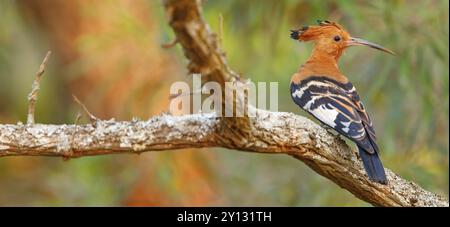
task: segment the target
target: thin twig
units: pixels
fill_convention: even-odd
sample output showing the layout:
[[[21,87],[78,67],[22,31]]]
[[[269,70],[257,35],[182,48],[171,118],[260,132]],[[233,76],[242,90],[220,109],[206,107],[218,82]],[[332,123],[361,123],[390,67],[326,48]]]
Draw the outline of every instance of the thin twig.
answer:
[[[99,119],[92,114],[90,112],[84,104],[74,95],[72,95],[75,102],[82,108],[84,112],[88,117],[91,123],[97,122]],[[78,116],[77,117],[78,119]]]
[[[28,106],[27,124],[30,125],[35,123],[34,114],[35,116],[35,107],[38,95],[38,92],[40,88],[40,80],[45,70],[45,66],[51,54],[51,51],[48,51],[40,66],[38,71],[36,73],[35,79],[32,85],[32,89],[28,96],[29,105]]]

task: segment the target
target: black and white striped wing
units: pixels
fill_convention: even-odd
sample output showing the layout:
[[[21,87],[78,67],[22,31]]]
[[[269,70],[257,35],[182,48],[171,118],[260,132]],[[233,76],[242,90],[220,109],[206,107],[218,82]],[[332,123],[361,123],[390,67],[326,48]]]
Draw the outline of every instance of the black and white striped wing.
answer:
[[[353,141],[370,153],[378,151],[375,142],[375,134],[370,119],[364,109],[363,105],[360,101],[355,89],[350,82],[345,84],[323,77],[312,77],[312,78],[302,81],[299,84],[291,83],[291,95],[295,103],[322,122]]]

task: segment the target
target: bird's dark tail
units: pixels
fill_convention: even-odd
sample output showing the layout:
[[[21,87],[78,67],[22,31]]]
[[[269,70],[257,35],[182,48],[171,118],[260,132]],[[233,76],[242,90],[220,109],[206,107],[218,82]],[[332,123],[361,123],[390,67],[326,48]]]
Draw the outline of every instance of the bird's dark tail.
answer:
[[[359,153],[366,171],[370,180],[383,184],[387,184],[387,180],[383,165],[377,153],[378,152],[376,152],[372,154],[366,151],[362,148],[358,146]]]

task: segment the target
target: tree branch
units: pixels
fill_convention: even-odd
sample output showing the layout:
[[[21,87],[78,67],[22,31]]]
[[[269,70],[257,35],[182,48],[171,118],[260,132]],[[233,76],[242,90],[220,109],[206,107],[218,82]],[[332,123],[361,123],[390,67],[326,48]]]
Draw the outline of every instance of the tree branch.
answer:
[[[272,112],[257,110],[256,117],[251,121],[250,134],[245,137],[230,131],[221,131],[222,118],[216,117],[215,113],[180,116],[162,115],[154,117],[147,121],[118,122],[114,121],[98,121],[94,124],[78,125],[45,125],[41,124],[27,125],[0,125],[0,156],[59,156],[67,158],[120,153],[140,153],[146,151],[156,151],[186,148],[221,147],[245,151],[276,154],[288,154],[304,162],[318,173],[330,179],[359,198],[378,206],[448,206],[448,202],[443,198],[432,193],[426,191],[414,183],[406,181],[391,171],[386,169],[389,185],[378,184],[368,180],[361,163],[352,149],[347,146],[345,142],[306,118],[289,113]]]
[[[170,25],[173,29],[179,42],[183,48],[185,55],[190,61],[187,67],[190,73],[199,73],[205,76],[207,81],[216,81],[223,85],[227,81],[233,81],[239,77],[236,73],[229,68],[226,62],[226,59],[223,53],[219,48],[219,45],[216,34],[211,33],[209,26],[204,21],[202,17],[201,0],[165,0],[164,4]]]
[[[95,155],[122,153],[140,153],[144,151],[149,151],[211,146],[213,138],[211,138],[217,127],[217,121],[213,115],[189,115],[177,117],[169,115],[163,115],[154,117],[147,121],[142,121],[120,122],[112,120],[96,120],[95,123],[82,125],[46,125],[42,124],[26,125],[0,125],[0,157],[5,156],[60,156],[70,158]]]

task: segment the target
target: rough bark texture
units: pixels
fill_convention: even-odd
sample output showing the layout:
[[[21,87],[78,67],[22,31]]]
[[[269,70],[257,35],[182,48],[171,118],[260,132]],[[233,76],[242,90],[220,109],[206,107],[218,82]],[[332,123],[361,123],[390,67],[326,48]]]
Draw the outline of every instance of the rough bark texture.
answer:
[[[251,119],[249,134],[242,138],[239,133],[221,130],[221,119],[214,114],[201,114],[181,116],[162,115],[154,117],[146,121],[119,122],[114,120],[104,121],[98,121],[94,124],[80,125],[44,125],[40,124],[30,125],[23,124],[9,125],[0,125],[0,156],[29,155],[61,156],[67,158],[116,153],[140,153],[146,151],[170,150],[183,148],[222,147],[244,151],[280,154],[288,154],[304,162],[318,173],[332,180],[337,184],[353,193],[357,197],[377,206],[448,206],[448,202],[444,198],[426,191],[414,183],[404,180],[390,170],[386,170],[389,182],[387,186],[369,181],[355,152],[340,139],[306,118],[289,113],[275,112],[257,110],[256,117]]]
[[[376,206],[449,206],[447,199],[424,190],[416,184],[403,179],[386,168],[389,185],[383,185],[369,181],[356,152],[347,146],[345,142],[306,118],[289,113],[263,111],[249,108],[256,113],[256,117],[232,118],[218,117],[215,113],[180,116],[162,115],[156,116],[146,121],[117,122],[113,120],[105,121],[97,121],[92,124],[82,125],[43,125],[39,124],[29,125],[20,124],[14,125],[0,125],[0,156],[31,155],[61,156],[66,158],[115,153],[137,153],[148,151],[168,150],[184,148],[221,147],[244,151],[264,153],[287,154],[301,160],[318,173],[334,182],[359,198]],[[217,40],[201,17],[200,1],[190,0],[169,0],[164,3],[170,23],[187,57],[190,61],[188,68],[193,73],[202,73],[207,79],[221,82],[232,81],[240,83],[239,77],[229,69],[222,53],[218,47]]]

